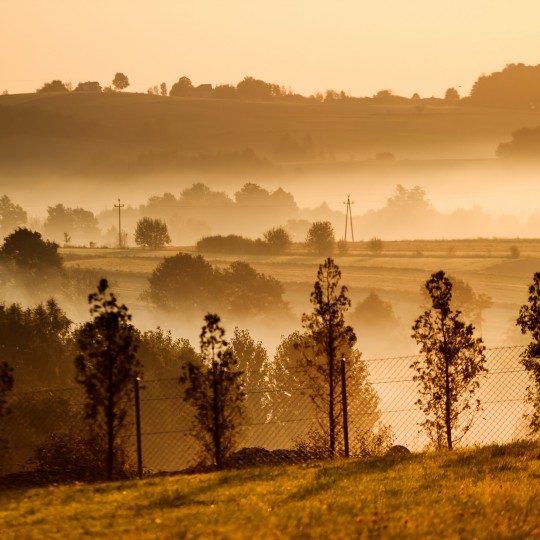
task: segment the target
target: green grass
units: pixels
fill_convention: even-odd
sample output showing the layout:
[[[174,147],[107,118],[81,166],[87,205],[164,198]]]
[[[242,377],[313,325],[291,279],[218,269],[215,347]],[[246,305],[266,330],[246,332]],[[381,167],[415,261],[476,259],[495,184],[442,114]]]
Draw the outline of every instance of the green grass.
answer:
[[[390,457],[222,472],[203,475],[158,477],[137,481],[83,485],[56,486],[38,489],[5,491],[0,494],[0,520],[3,538],[70,538],[86,536],[121,538],[347,538],[505,538],[520,539],[540,537],[540,447],[538,443],[517,443],[507,446],[496,446],[438,454],[415,454],[404,457]]]

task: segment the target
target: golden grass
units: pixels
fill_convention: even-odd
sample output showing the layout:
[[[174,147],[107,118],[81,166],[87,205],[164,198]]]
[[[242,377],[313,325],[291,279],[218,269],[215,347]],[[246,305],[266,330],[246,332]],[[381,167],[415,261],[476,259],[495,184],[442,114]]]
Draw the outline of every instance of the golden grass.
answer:
[[[176,476],[94,485],[55,486],[41,489],[4,491],[0,496],[0,516],[3,538],[72,538],[86,536],[124,538],[226,538],[234,539],[348,538],[431,538],[502,538],[523,539],[540,537],[540,448],[536,442],[436,454],[416,454],[400,458],[390,457],[308,464],[288,467],[273,467],[187,476]]]

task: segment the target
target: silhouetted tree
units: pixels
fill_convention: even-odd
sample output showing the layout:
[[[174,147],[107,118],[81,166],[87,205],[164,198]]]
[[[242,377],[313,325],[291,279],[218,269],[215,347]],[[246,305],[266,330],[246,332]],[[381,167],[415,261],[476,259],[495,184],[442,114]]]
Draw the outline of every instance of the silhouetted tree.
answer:
[[[444,100],[450,102],[455,102],[459,101],[460,97],[458,92],[455,88],[451,87],[446,90]]]
[[[288,305],[283,299],[284,289],[281,283],[275,278],[258,272],[247,263],[240,261],[234,261],[228,267],[221,271],[219,278],[223,308],[234,314],[253,317],[260,314],[277,313],[284,314],[288,312]]]
[[[452,450],[454,446],[470,429],[476,412],[481,408],[479,399],[473,400],[475,394],[480,385],[480,377],[487,372],[485,365],[484,346],[481,338],[474,338],[474,328],[472,324],[466,325],[460,318],[461,312],[451,310],[452,283],[442,270],[431,275],[425,285],[432,303],[432,308],[425,311],[415,322],[412,336],[420,346],[422,358],[415,360],[411,366],[417,373],[412,379],[417,383],[420,396],[416,403],[427,417],[421,425],[437,449],[446,448]],[[465,422],[461,421],[464,415],[468,415]]]
[[[329,255],[333,253],[335,246],[335,236],[333,228],[329,221],[320,221],[313,223],[308,231],[305,242],[308,249],[321,255]]]
[[[334,458],[336,447],[337,413],[340,397],[339,387],[340,373],[340,360],[345,353],[350,351],[356,342],[356,336],[352,328],[345,324],[345,313],[350,306],[350,301],[347,295],[347,287],[343,286],[339,289],[341,274],[339,268],[331,258],[327,258],[323,264],[319,265],[316,282],[310,300],[314,307],[313,312],[302,316],[302,321],[308,340],[303,348],[312,350],[306,353],[307,365],[324,377],[325,393],[320,395],[327,407],[329,446],[329,457]]]
[[[213,94],[215,98],[224,99],[232,99],[236,97],[236,87],[232,85],[228,84],[219,84],[213,89]]]
[[[537,107],[540,103],[540,65],[532,66],[521,64],[508,64],[502,71],[480,76],[471,88],[470,102],[477,105],[496,107],[517,107],[526,108]]]
[[[0,199],[0,237],[4,237],[8,234],[14,231],[17,227],[21,227],[25,225],[27,221],[27,214],[21,206],[13,203],[7,195],[3,195]]]
[[[98,285],[97,291],[89,295],[90,312],[94,318],[79,328],[75,334],[80,353],[75,359],[76,381],[84,387],[86,393],[85,416],[91,423],[93,431],[107,440],[107,476],[109,480],[114,476],[115,455],[119,452],[118,446],[128,412],[131,407],[131,398],[134,387],[134,380],[141,375],[141,366],[136,354],[139,341],[138,333],[131,323],[131,317],[126,306],[118,304],[115,295],[108,291],[109,287],[107,280],[102,278]]]
[[[46,303],[38,305],[34,308],[23,309],[19,304],[0,304],[0,359],[8,360],[17,373],[17,385],[19,389],[25,389],[39,387],[51,387],[69,383],[73,377],[72,364],[73,350],[71,334],[71,322],[53,298],[49,299]]]
[[[223,270],[211,266],[200,254],[194,257],[188,254],[180,253],[172,257],[165,258],[156,268],[149,278],[149,288],[144,296],[161,309],[194,312],[200,312],[216,306],[230,313],[247,316],[252,316],[266,313],[287,312],[287,305],[283,298],[283,286],[275,278],[256,272],[249,264],[236,260]]]
[[[238,363],[238,369],[242,372],[247,395],[246,400],[247,409],[250,415],[252,423],[263,423],[267,421],[271,418],[272,412],[270,405],[272,401],[269,390],[269,374],[271,370],[271,363],[269,359],[268,354],[261,341],[255,341],[248,331],[235,328],[234,334],[230,341],[230,346],[234,357]]]
[[[117,90],[122,90],[126,88],[130,85],[128,77],[124,74],[120,72],[119,72],[115,74],[115,75],[112,82],[113,87]]]
[[[165,82],[162,82],[160,86],[160,94],[163,96],[167,96],[168,94],[167,86]]]
[[[58,244],[51,242],[42,240],[41,233],[24,228],[19,228],[15,231],[6,237],[0,251],[0,260],[4,262],[9,262],[14,264],[17,269],[26,270],[32,273],[37,277],[41,274],[52,270],[59,271],[62,267],[62,260],[58,250]]]
[[[264,99],[282,96],[285,93],[279,85],[270,83],[254,78],[250,76],[246,76],[237,86],[237,95],[242,98],[253,99]]]
[[[384,301],[376,292],[371,291],[363,301],[357,303],[351,315],[351,320],[355,325],[360,327],[369,331],[380,328],[380,329],[393,327],[399,322],[395,314],[391,303]]]
[[[388,198],[386,207],[392,211],[400,211],[421,212],[433,207],[427,198],[425,190],[419,186],[408,189],[399,183],[396,187],[396,194],[392,197]]]
[[[184,253],[179,253],[172,257],[166,257],[155,269],[149,278],[149,289],[146,296],[154,304],[162,309],[171,310],[188,310],[205,311],[215,302],[215,298],[219,295],[219,286],[214,269],[202,256],[198,255],[194,257]]]
[[[190,79],[185,76],[181,76],[177,82],[173,84],[170,90],[169,94],[170,96],[183,97],[190,95],[193,90],[193,85]]]
[[[521,356],[521,363],[525,368],[529,375],[531,384],[527,387],[527,401],[532,407],[532,413],[527,415],[530,432],[534,434],[540,433],[540,273],[536,272],[533,277],[533,282],[529,288],[528,304],[521,306],[516,324],[520,327],[523,334],[530,334],[531,341]]]
[[[194,436],[200,442],[206,455],[219,470],[223,467],[226,458],[235,448],[241,422],[244,416],[245,398],[243,374],[238,368],[237,361],[224,336],[225,331],[220,325],[219,315],[209,313],[205,317],[205,322],[200,337],[200,363],[188,362],[184,367],[180,380],[181,384],[186,385],[184,400],[192,405],[195,410]]]
[[[166,223],[159,219],[153,219],[148,217],[144,217],[136,223],[135,238],[135,243],[140,246],[155,250],[163,248],[165,244],[171,243],[171,239],[169,235]]]
[[[159,327],[155,330],[150,330],[141,334],[138,355],[141,364],[144,365],[146,379],[160,379],[176,377],[184,364],[188,362],[196,362],[197,354],[187,338],[182,338],[173,339],[172,335],[170,331],[165,332]]]
[[[459,278],[452,276],[448,276],[452,284],[452,298],[451,305],[452,309],[460,311],[467,320],[470,320],[474,327],[481,330],[484,319],[483,314],[484,310],[492,306],[493,302],[491,297],[484,293],[477,294],[473,289],[470,284]],[[431,302],[427,289],[423,285],[421,288],[423,296],[427,302]]]
[[[86,82],[79,82],[77,86],[74,90],[76,92],[91,92],[100,93],[102,92],[102,88],[98,81],[88,81]]]
[[[270,253],[279,254],[284,253],[290,246],[292,242],[291,238],[288,232],[282,227],[277,227],[269,230],[264,233],[263,236],[265,242],[268,246]]]
[[[383,248],[383,242],[380,238],[376,237],[374,237],[369,240],[367,244],[369,251],[373,253],[374,254],[378,254],[382,252]]]
[[[54,80],[44,84],[41,88],[36,91],[38,92],[68,92],[69,90],[66,84],[59,80]]]
[[[510,141],[499,144],[495,152],[499,158],[513,160],[518,159],[531,160],[538,161],[540,154],[540,126],[532,128],[524,127],[512,133],[512,137]]]
[[[212,236],[207,236],[200,239],[196,244],[196,251],[203,253],[216,253],[239,254],[259,254],[269,252],[268,247],[262,240],[258,239],[254,240],[237,235],[231,235],[224,236],[220,235]]]
[[[89,238],[97,238],[100,234],[98,226],[98,220],[91,211],[80,208],[73,208],[65,207],[62,203],[55,206],[49,206],[47,210],[47,217],[44,224],[45,234],[49,237],[57,241],[65,236],[65,232],[73,239],[78,242],[82,242]]]
[[[1,361],[0,364],[0,419],[8,412],[7,407],[8,400],[7,397],[8,393],[12,390],[14,382],[13,372],[13,368],[5,361]]]

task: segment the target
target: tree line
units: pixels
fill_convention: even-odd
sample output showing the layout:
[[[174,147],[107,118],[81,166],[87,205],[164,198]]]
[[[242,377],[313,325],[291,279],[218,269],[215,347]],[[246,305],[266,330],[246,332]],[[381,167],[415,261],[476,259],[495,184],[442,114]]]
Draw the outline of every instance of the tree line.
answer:
[[[191,406],[194,435],[201,445],[203,460],[220,469],[236,446],[239,429],[245,417],[247,401],[246,382],[266,371],[265,383],[278,389],[284,381],[302,380],[301,388],[309,388],[309,400],[322,419],[298,446],[318,458],[333,458],[346,452],[347,440],[340,420],[344,413],[340,392],[344,373],[349,379],[350,399],[358,401],[367,417],[362,426],[355,426],[360,434],[376,436],[378,418],[378,397],[369,382],[367,368],[357,347],[357,335],[344,317],[351,305],[346,286],[341,285],[341,271],[333,259],[327,258],[319,267],[310,299],[313,311],[302,315],[302,330],[283,339],[272,363],[247,332],[235,331],[233,342],[227,342],[219,314],[208,312],[204,317],[198,354],[185,340],[174,340],[160,329],[143,334],[134,327],[127,307],[119,303],[105,278],[100,280],[96,291],[88,296],[91,318],[72,332],[68,330],[70,322],[51,298],[47,305],[25,310],[16,305],[3,306],[0,315],[2,354],[0,369],[0,413],[6,414],[9,395],[19,377],[24,377],[29,367],[19,363],[22,350],[6,348],[14,332],[29,327],[23,338],[29,355],[45,377],[57,369],[58,354],[67,354],[73,363],[75,381],[83,387],[86,397],[84,414],[89,427],[88,435],[72,434],[71,440],[57,434],[49,441],[59,453],[64,447],[73,450],[73,436],[79,448],[101,449],[106,458],[99,469],[109,478],[130,472],[121,436],[135,384],[158,357],[164,360],[181,385],[185,402]],[[417,403],[425,418],[421,425],[434,448],[451,450],[469,430],[481,406],[477,393],[487,369],[482,338],[475,336],[475,325],[463,321],[462,312],[452,308],[454,285],[443,270],[431,275],[424,286],[431,305],[413,322],[412,335],[423,354],[411,364],[419,396]],[[531,379],[526,400],[532,406],[528,418],[531,434],[540,431],[540,273],[535,273],[529,292],[529,302],[521,307],[517,321],[522,332],[531,334],[531,343],[520,359]],[[281,418],[291,394],[283,391],[280,400],[251,401],[251,407],[264,409],[266,418]],[[47,363],[42,351],[47,349],[39,336],[57,339],[58,348]],[[35,459],[45,461],[50,455],[42,445]],[[382,441],[389,444],[390,435]]]
[[[414,93],[410,98],[396,95],[390,89],[382,89],[370,97],[354,98],[345,92],[329,89],[324,93],[316,93],[306,97],[296,93],[292,89],[249,76],[245,77],[235,85],[229,84],[212,85],[208,83],[195,86],[190,78],[184,75],[169,87],[163,82],[148,89],[148,94],[165,96],[231,99],[307,99],[328,102],[351,99],[370,99],[376,102],[387,103],[398,103],[408,101],[423,101],[418,93]],[[461,97],[456,87],[449,87],[446,91],[443,99],[430,98],[431,102],[440,102],[450,104],[458,104],[497,107],[528,108],[537,106],[540,101],[540,65],[526,65],[522,63],[509,63],[500,71],[480,75],[474,83],[468,96]],[[56,80],[46,83],[36,92],[103,92],[120,91],[129,87],[129,78],[119,71],[114,77],[110,85],[103,88],[99,82],[95,81],[80,82],[74,89],[71,84]]]

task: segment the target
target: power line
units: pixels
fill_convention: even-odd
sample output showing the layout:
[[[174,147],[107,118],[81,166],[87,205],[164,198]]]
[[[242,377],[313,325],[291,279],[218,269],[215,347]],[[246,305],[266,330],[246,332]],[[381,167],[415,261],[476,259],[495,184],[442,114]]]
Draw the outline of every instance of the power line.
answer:
[[[124,247],[122,245],[122,241],[121,220],[121,208],[125,206],[123,203],[122,205],[119,197],[117,206],[115,203],[114,208],[118,208],[118,220],[119,224],[118,229],[119,238],[118,247],[120,248]]]
[[[354,232],[353,228],[352,215],[351,204],[354,204],[354,200],[352,203],[350,200],[350,195],[347,196],[347,201],[342,203],[347,205],[346,212],[345,227],[345,231],[344,240],[347,241],[348,224],[349,225],[350,223],[352,242],[354,242]]]

